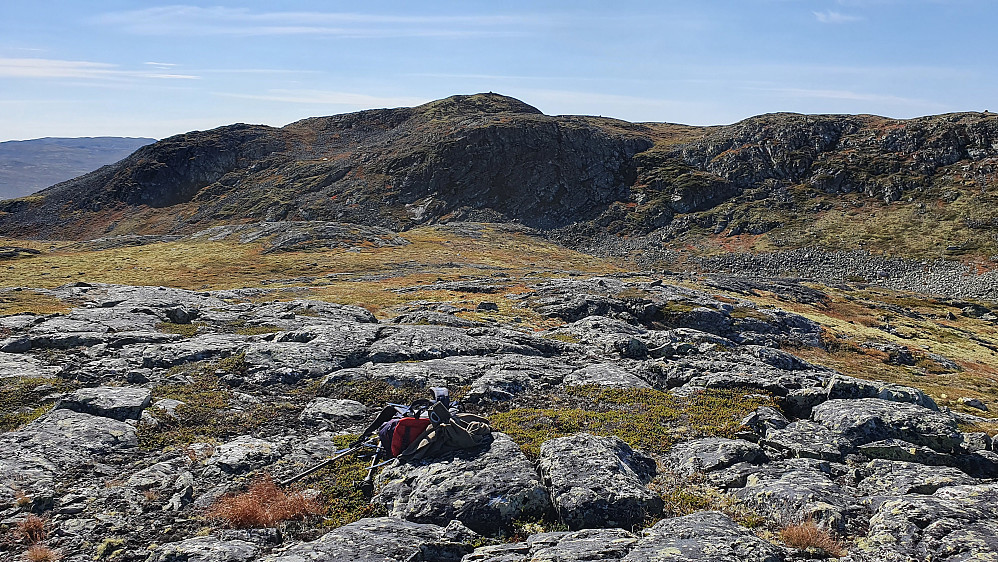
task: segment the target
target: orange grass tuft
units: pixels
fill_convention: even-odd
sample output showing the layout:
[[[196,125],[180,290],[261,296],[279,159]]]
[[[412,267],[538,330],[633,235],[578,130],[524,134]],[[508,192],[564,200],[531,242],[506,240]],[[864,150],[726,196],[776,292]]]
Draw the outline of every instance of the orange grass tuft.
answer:
[[[325,510],[317,500],[309,498],[302,492],[286,492],[275,484],[269,475],[254,481],[244,493],[223,496],[206,512],[209,517],[223,521],[236,528],[272,527],[279,522],[296,519],[303,519],[309,515],[322,515]]]
[[[784,543],[793,548],[801,549],[816,548],[832,556],[841,557],[844,552],[841,544],[826,530],[819,527],[811,519],[802,523],[790,525],[780,531],[780,536]]]
[[[36,544],[32,546],[25,552],[24,557],[30,562],[55,562],[62,557],[55,551],[45,546]]]
[[[29,544],[35,544],[40,542],[45,539],[46,535],[45,524],[44,520],[34,515],[30,515],[25,519],[17,523],[16,528],[16,532],[23,540]]]

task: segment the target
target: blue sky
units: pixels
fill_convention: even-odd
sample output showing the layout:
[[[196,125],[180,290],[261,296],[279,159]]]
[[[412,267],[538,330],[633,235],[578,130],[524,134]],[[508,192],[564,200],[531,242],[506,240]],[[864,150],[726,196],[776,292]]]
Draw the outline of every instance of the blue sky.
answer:
[[[493,91],[517,97],[549,114],[594,114],[636,120],[720,125],[765,112],[870,113],[902,118],[953,111],[997,110],[998,0],[777,0],[412,2],[260,1],[208,2],[0,0],[0,141],[48,136],[165,136],[237,122],[283,125],[302,118],[371,108],[413,105],[454,94]]]

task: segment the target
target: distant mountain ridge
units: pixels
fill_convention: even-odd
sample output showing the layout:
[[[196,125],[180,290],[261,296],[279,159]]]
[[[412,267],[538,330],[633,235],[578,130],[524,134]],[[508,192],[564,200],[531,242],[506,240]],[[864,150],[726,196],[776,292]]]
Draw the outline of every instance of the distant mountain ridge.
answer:
[[[114,163],[129,155],[142,146],[155,142],[153,138],[111,137],[62,138],[47,137],[38,139],[0,142],[0,200],[25,196],[60,182],[74,178],[97,169],[101,166]]]
[[[306,119],[281,128],[240,124],[175,136],[142,148],[121,162],[47,189],[30,199],[0,203],[0,234],[50,238],[94,238],[111,234],[185,234],[215,225],[259,221],[340,221],[404,230],[415,225],[458,220],[520,223],[571,245],[598,252],[628,251],[653,252],[668,248],[768,251],[816,246],[832,249],[864,249],[920,257],[998,257],[998,115],[986,113],[959,113],[900,120],[867,115],[766,114],[725,126],[699,127],[662,123],[633,123],[601,117],[545,115],[522,101],[496,94],[450,97],[413,108],[385,109]]]

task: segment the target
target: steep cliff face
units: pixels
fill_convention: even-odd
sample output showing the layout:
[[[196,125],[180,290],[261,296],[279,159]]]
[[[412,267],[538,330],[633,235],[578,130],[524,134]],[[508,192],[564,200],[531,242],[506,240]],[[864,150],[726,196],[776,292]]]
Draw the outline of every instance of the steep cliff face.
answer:
[[[998,115],[969,113],[943,115],[903,121],[871,116],[764,115],[723,127],[692,127],[655,123],[635,124],[593,117],[547,116],[521,101],[494,94],[451,97],[414,108],[376,110],[303,120],[281,128],[240,125],[176,136],[143,148],[120,163],[52,187],[31,198],[0,203],[0,234],[40,237],[92,237],[109,233],[188,232],[216,224],[262,220],[338,220],[402,229],[421,223],[451,220],[515,221],[577,240],[609,235],[653,235],[665,241],[691,235],[756,235],[785,229],[790,246],[816,242],[801,235],[839,206],[888,205],[892,223],[903,222],[897,212],[916,213],[930,233],[938,223],[960,224],[976,236],[998,224],[995,171],[998,162]]]

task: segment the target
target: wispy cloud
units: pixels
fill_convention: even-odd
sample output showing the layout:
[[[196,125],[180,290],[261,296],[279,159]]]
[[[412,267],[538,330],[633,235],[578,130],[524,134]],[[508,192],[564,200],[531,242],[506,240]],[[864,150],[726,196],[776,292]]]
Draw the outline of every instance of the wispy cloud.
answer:
[[[132,78],[171,79],[198,79],[198,76],[163,72],[159,67],[155,71],[143,70],[130,70],[122,69],[115,65],[101,62],[81,61],[35,58],[6,58],[0,57],[0,77],[17,78],[69,78],[103,80],[116,80]]]
[[[921,107],[931,107],[939,105],[929,100],[885,94],[867,93],[848,90],[796,88],[745,88],[756,90],[770,92],[789,97],[799,98],[820,99],[843,101],[857,101]]]
[[[299,12],[289,11],[257,12],[240,8],[213,7],[209,8],[186,5],[174,5],[137,10],[107,13],[93,18],[94,22],[119,28],[130,33],[142,35],[220,35],[243,36],[280,35],[322,35],[349,38],[426,37],[462,38],[487,35],[506,36],[523,34],[523,25],[542,23],[542,19],[518,16],[487,15],[479,16],[399,16],[338,12]]]
[[[215,95],[234,98],[289,103],[335,105],[364,108],[413,106],[432,101],[428,98],[408,97],[387,97],[345,92],[308,89],[272,89],[260,94],[226,93],[216,92]]]
[[[815,11],[813,13],[818,22],[828,24],[842,24],[862,21],[864,18],[860,16],[846,14],[839,12],[829,10],[827,11],[819,12]]]

